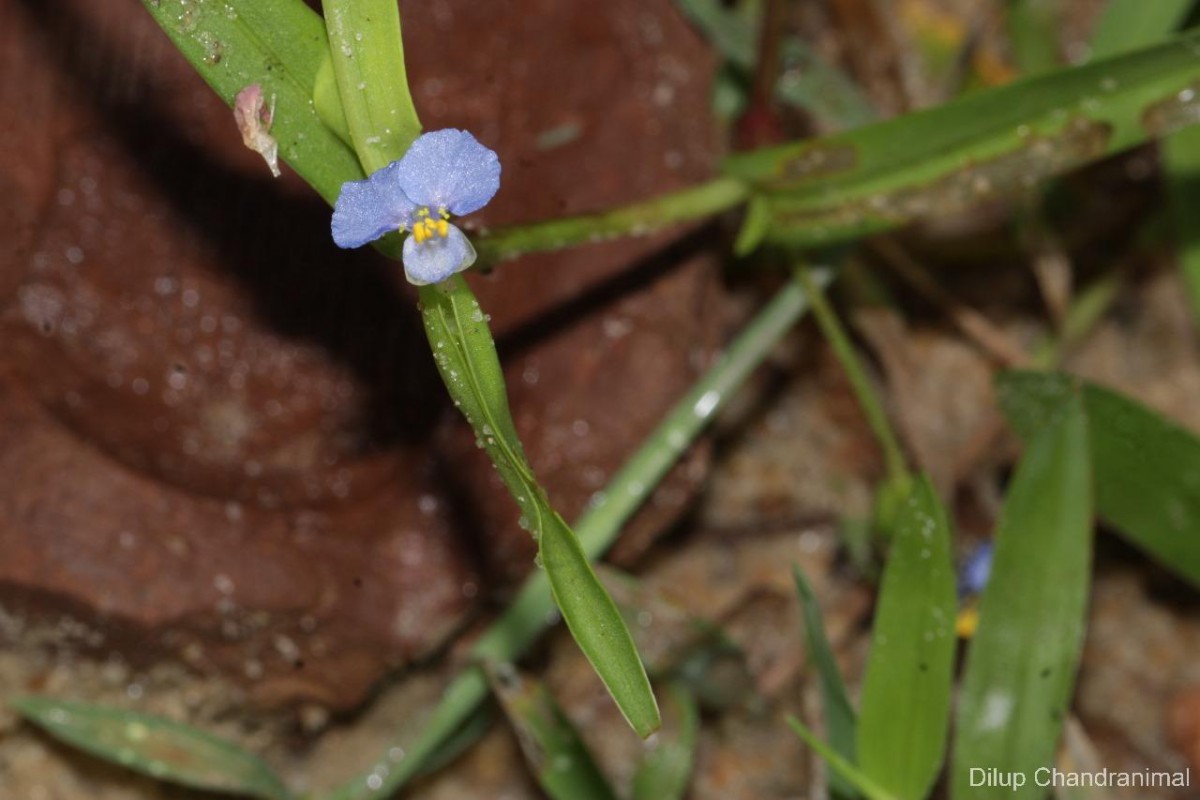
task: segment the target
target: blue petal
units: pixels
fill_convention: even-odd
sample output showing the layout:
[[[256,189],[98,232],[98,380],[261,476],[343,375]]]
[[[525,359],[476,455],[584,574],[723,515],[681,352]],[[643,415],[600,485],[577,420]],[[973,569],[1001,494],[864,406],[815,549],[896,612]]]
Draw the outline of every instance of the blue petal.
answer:
[[[403,247],[403,261],[408,281],[416,285],[423,285],[437,283],[471,266],[476,258],[476,251],[465,235],[455,225],[448,225],[448,235],[444,238],[434,238],[418,244],[412,235],[405,240]]]
[[[486,205],[498,190],[501,167],[496,153],[478,142],[469,132],[453,129],[444,129],[422,135],[412,145],[400,162],[400,183],[408,197],[418,205],[439,209],[447,209],[455,215],[468,214]]]
[[[981,593],[987,584],[990,576],[994,551],[994,543],[989,540],[979,545],[967,558],[959,570],[959,596]]]
[[[332,221],[332,233],[335,243],[341,248],[357,248],[409,223],[415,206],[401,188],[401,162],[397,161],[377,171],[364,180],[344,183],[335,206]]]

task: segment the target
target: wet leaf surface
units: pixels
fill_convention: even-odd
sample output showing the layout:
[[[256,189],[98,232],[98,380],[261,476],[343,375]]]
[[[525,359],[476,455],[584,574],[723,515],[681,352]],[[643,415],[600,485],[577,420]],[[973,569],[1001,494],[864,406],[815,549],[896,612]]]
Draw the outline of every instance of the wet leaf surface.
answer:
[[[25,717],[54,736],[86,751],[157,779],[210,790],[274,800],[291,800],[290,792],[262,761],[234,744],[191,727],[159,717],[36,696],[26,696],[9,702]]]
[[[957,605],[949,523],[928,477],[918,479],[899,513],[883,577],[872,632],[872,651],[863,683],[857,732],[857,763],[865,774],[902,800],[925,799],[941,768],[946,748],[956,642],[953,626]]]
[[[1064,375],[1014,372],[1004,374],[998,382],[999,398],[1013,426],[1027,439],[1039,434],[1055,407],[1078,393],[1086,407],[1098,513],[1136,546],[1145,550],[1163,565],[1195,583],[1200,583],[1200,438],[1129,399],[1099,386],[1079,383]]]
[[[1045,427],[1033,438],[1009,486],[996,537],[991,576],[979,604],[979,626],[970,643],[957,713],[950,781],[954,798],[1044,797],[1047,789],[1028,778],[1021,787],[998,781],[981,782],[972,770],[998,769],[995,774],[1033,776],[1036,770],[1052,766],[1075,682],[1084,635],[1091,568],[1093,496],[1087,416],[1081,398],[1070,393],[1046,409]]]

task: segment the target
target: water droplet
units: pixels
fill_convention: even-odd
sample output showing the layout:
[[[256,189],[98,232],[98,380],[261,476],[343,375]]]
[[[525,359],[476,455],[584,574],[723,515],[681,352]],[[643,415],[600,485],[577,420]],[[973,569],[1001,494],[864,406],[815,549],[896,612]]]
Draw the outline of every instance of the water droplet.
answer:
[[[716,390],[708,390],[697,400],[693,407],[693,412],[698,418],[705,419],[711,415],[721,401],[721,393]]]

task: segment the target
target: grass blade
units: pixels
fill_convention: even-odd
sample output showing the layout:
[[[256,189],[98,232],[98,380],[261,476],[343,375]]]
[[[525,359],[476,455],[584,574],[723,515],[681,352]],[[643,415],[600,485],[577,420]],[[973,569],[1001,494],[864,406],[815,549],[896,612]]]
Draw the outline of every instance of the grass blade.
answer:
[[[1083,639],[1090,566],[1092,492],[1087,420],[1080,396],[1069,392],[1031,442],[1012,480],[999,525],[990,579],[980,601],[980,623],[970,646],[959,707],[951,781],[954,800],[986,800],[990,798],[1041,798],[1047,791],[1030,780],[1022,787],[984,785],[972,780],[974,770],[993,769],[1032,776],[1038,768],[1053,766],[1057,742],[1070,700]]]
[[[268,800],[289,800],[292,795],[264,762],[232,743],[191,727],[160,717],[37,696],[26,696],[11,701],[10,705],[27,719],[55,737],[95,756],[160,780],[210,791],[251,796]]]
[[[1030,440],[1039,433],[1051,411],[1079,388],[1087,411],[1098,514],[1122,533],[1126,539],[1181,576],[1200,587],[1200,438],[1120,394],[1059,374],[1014,371],[1001,374],[996,385],[1000,403],[1011,424],[1022,437]]]
[[[538,541],[541,562],[564,621],[634,730],[644,738],[661,724],[657,706],[644,668],[627,627],[614,602],[598,580],[576,535],[551,507],[526,460],[509,411],[503,375],[487,323],[473,293],[460,275],[439,284],[421,287],[422,314],[437,366],[454,400],[475,431],[481,448],[485,449],[521,510],[522,520]]]
[[[531,677],[519,674],[511,665],[492,665],[488,670],[490,684],[517,736],[525,760],[544,792],[554,800],[615,800],[615,796],[572,723],[568,720],[544,685]]]
[[[1023,76],[1053,70],[1059,64],[1059,49],[1058,34],[1061,24],[1062,0],[1012,0],[1008,5],[1008,31],[1014,61]]]
[[[539,548],[542,565],[549,580],[554,598],[572,635],[597,672],[632,728],[644,739],[661,726],[660,713],[644,667],[627,626],[615,603],[597,578],[578,539],[562,518],[545,506],[550,515],[540,519]]]
[[[1024,190],[1034,183],[1195,122],[1200,98],[1179,93],[1200,79],[1200,34],[1193,33],[1150,48],[1102,62],[1052,72],[1000,88],[967,95],[947,104],[838,135],[732,156],[725,163],[725,174],[744,180],[768,196],[773,224],[768,239],[805,246],[828,245],[920,219],[958,211],[970,203]]]
[[[323,0],[333,70],[350,137],[366,172],[372,173],[401,157],[420,133],[421,127],[411,96],[406,75],[398,3],[394,0]],[[315,73],[310,90],[317,82]]]
[[[246,85],[261,84],[265,98],[275,106],[270,133],[279,142],[279,155],[326,200],[333,204],[344,182],[364,177],[355,153],[318,118],[311,101],[318,70],[329,51],[323,20],[299,0],[226,0],[201,4],[190,0],[142,0],[145,7],[196,70],[228,105]],[[229,129],[231,137],[237,134],[231,114]]]
[[[949,717],[955,646],[954,621],[956,610],[955,576],[947,517],[927,476],[919,477],[900,511],[882,583],[873,630],[872,645],[861,697],[857,736],[858,765],[862,771],[901,800],[922,800],[933,784],[943,761]]]
[[[1200,320],[1200,225],[1197,221],[1200,217],[1200,127],[1184,129],[1163,141],[1162,153],[1170,205],[1171,221],[1178,250],[1179,264],[1191,304],[1194,319]]]
[[[827,739],[834,752],[848,764],[853,765],[856,760],[855,750],[856,724],[855,715],[825,630],[816,596],[802,571],[793,565],[793,576],[802,608],[810,663],[816,668],[820,684]],[[831,787],[835,796],[853,796],[853,789],[838,769],[831,777]]]
[[[843,783],[870,800],[898,800],[879,786],[835,749],[823,741],[794,717],[788,717],[788,724],[805,743],[822,757],[833,769],[835,774]]]
[[[729,8],[720,0],[676,0],[679,9],[705,36],[723,57],[741,70],[748,71],[754,68],[757,57],[757,32],[746,15]]]
[[[681,800],[685,795],[692,776],[700,723],[697,701],[683,684],[672,684],[664,696],[667,700],[664,729],[648,744],[632,780],[631,793],[633,800]]]
[[[1200,319],[1200,235],[1196,223],[1200,209],[1200,129],[1188,128],[1164,140],[1162,146],[1162,160],[1170,205],[1171,219],[1179,252],[1180,265],[1196,319]],[[1160,0],[1154,3],[1146,3],[1141,0],[1110,0],[1101,18],[1092,42],[1092,58],[1102,58],[1148,45],[1165,38],[1182,27],[1195,4],[1194,0]]]
[[[1090,58],[1095,59],[1105,58],[1152,44],[1167,37],[1181,28],[1194,4],[1194,0],[1157,0],[1149,4],[1142,0],[1109,0],[1092,36]]]

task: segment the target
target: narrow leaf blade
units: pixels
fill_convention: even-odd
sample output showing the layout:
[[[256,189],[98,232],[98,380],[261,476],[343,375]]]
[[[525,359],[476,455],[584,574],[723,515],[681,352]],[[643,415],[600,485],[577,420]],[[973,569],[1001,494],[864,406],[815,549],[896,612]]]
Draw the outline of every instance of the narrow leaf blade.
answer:
[[[724,173],[747,182],[770,198],[771,240],[803,246],[826,245],[961,209],[964,205],[1022,191],[1037,182],[1194,123],[1195,93],[1179,94],[1200,79],[1199,33],[1188,33],[1174,40],[1101,62],[1055,71],[1000,88],[967,95],[946,104],[841,134],[733,156],[725,162]]]
[[[9,703],[27,719],[55,737],[98,757],[160,780],[212,791],[253,796],[267,800],[289,800],[291,794],[264,762],[232,743],[186,725],[155,716],[87,704],[26,695]]]
[[[802,571],[794,565],[793,576],[802,607],[810,663],[815,666],[820,683],[827,738],[832,749],[848,764],[856,763],[855,745],[856,729],[855,714],[826,633],[816,596]],[[853,796],[853,790],[840,773],[835,771],[830,781],[835,793],[841,796]]]
[[[546,687],[534,678],[519,673],[509,665],[491,665],[488,670],[489,679],[494,693],[515,731],[527,764],[544,791],[552,800],[615,800],[615,796],[575,728],[563,713]]]
[[[1200,438],[1120,394],[1060,374],[1015,371],[1003,373],[996,383],[1001,405],[1012,426],[1026,440],[1038,435],[1053,408],[1080,386],[1088,420],[1098,513],[1129,540],[1168,568],[1200,587]]]
[[[1087,421],[1081,398],[1072,392],[1030,444],[1012,480],[999,525],[991,576],[980,603],[980,622],[968,655],[956,727],[955,758],[951,772],[952,796],[957,800],[987,800],[991,798],[1041,798],[1046,791],[1031,780],[1022,787],[980,786],[972,778],[972,770],[995,768],[1003,774],[1020,773],[1031,777],[1040,768],[1053,766],[1057,742],[1071,696],[1083,638],[1090,566],[1092,495]]]
[[[347,126],[356,151],[366,172],[372,173],[401,157],[420,133],[421,127],[411,96],[406,75],[398,5],[396,0],[322,0],[333,68]]]
[[[261,84],[265,99],[275,108],[269,133],[279,142],[279,155],[326,200],[333,204],[344,182],[364,177],[355,153],[318,118],[310,99],[318,71],[329,50],[322,19],[299,0],[226,0],[199,4],[190,0],[142,0],[145,7],[196,70],[227,104],[232,104],[239,91],[252,84]],[[230,115],[230,137],[238,134]]]
[[[1059,46],[1058,37],[1061,26],[1062,4],[1056,0],[1012,0],[1007,7],[1009,38],[1014,60],[1021,73],[1027,75],[1051,70],[1057,66],[1059,59]]]
[[[571,633],[635,731],[645,739],[661,725],[660,713],[643,664],[628,628],[616,605],[596,576],[576,536],[557,513],[546,507],[541,515],[539,543],[542,565],[549,579],[555,600]]]
[[[1182,277],[1191,303],[1194,319],[1200,320],[1200,226],[1197,222],[1200,217],[1200,128],[1193,127],[1180,131],[1162,142],[1162,155],[1170,205],[1170,214]]]
[[[697,702],[689,690],[681,684],[673,684],[665,694],[667,701],[664,728],[647,747],[634,775],[631,790],[633,800],[681,800],[685,795],[691,779],[699,733],[699,711]]]
[[[660,718],[649,680],[624,619],[596,576],[575,533],[551,507],[526,460],[509,411],[503,374],[485,317],[472,291],[460,275],[437,285],[420,287],[422,315],[437,365],[447,387],[520,508],[523,522],[538,540],[540,557],[553,595],[573,636],[635,731],[645,738],[659,726]]]
[[[876,784],[863,772],[834,748],[823,741],[794,717],[788,717],[788,724],[804,742],[826,761],[840,780],[870,800],[896,800],[891,794]]]
[[[1096,59],[1108,57],[1149,45],[1166,37],[1181,27],[1194,4],[1194,0],[1156,0],[1152,3],[1147,3],[1142,0],[1109,0],[1101,16],[1091,41],[1091,58]]]
[[[947,517],[927,476],[919,478],[900,511],[878,601],[871,650],[861,697],[857,743],[858,763],[863,772],[902,800],[922,800],[933,784],[943,760],[949,716],[955,648],[954,619],[956,608],[955,578]]]

